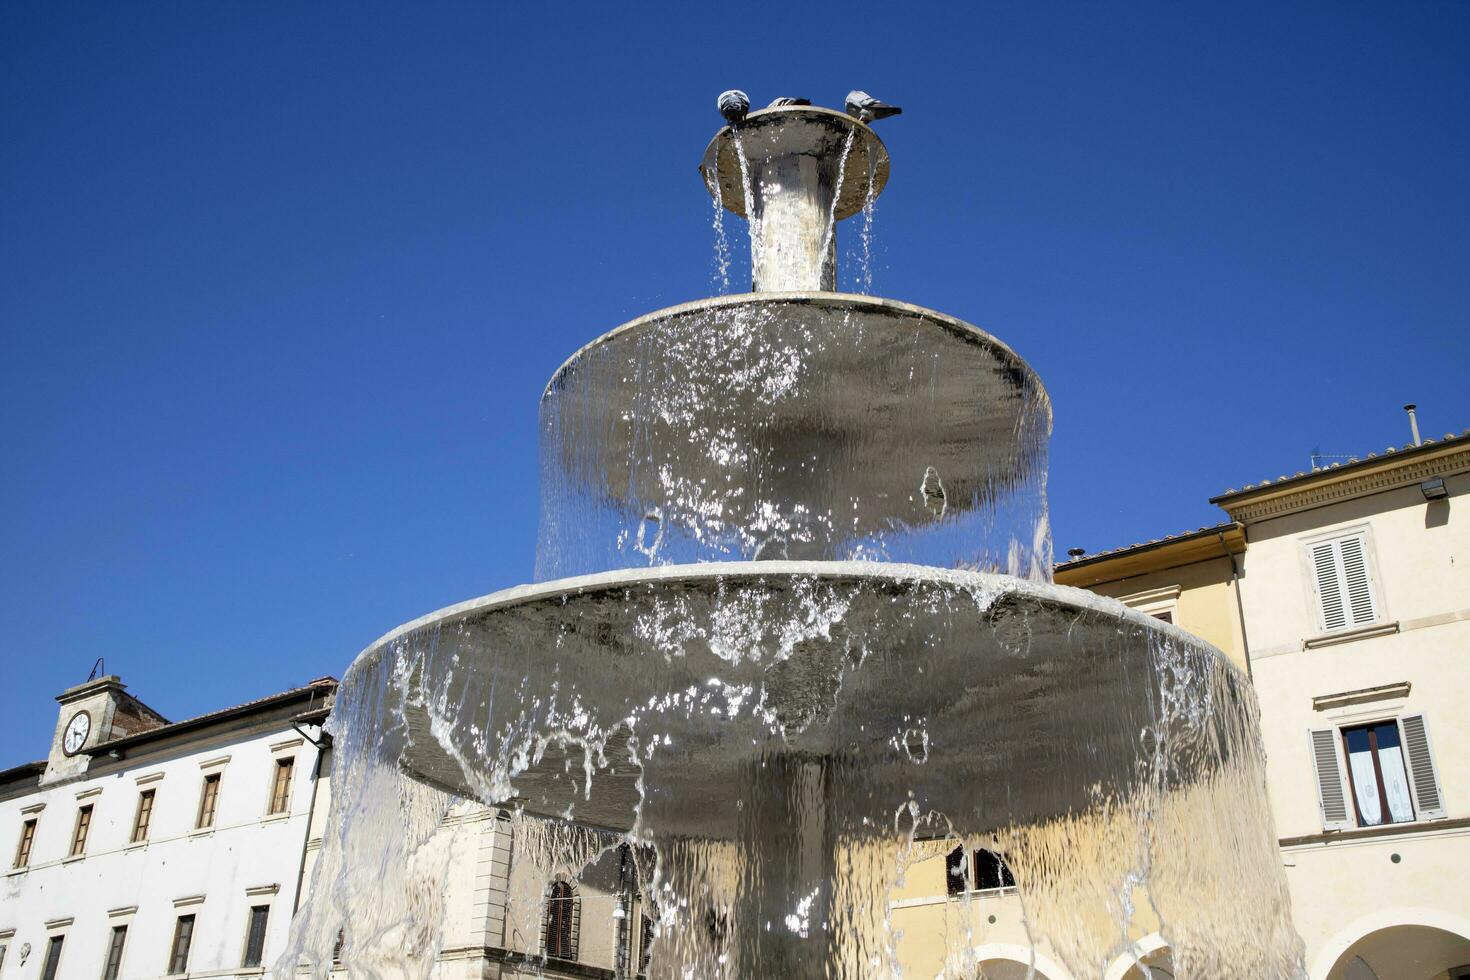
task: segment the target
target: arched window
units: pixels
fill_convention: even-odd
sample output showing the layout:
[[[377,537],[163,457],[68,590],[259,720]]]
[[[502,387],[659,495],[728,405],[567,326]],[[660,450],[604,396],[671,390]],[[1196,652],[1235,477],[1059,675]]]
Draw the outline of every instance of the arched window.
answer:
[[[544,943],[545,954],[548,958],[566,960],[577,960],[577,949],[579,908],[576,893],[570,883],[558,881],[552,884],[548,893],[546,908]]]

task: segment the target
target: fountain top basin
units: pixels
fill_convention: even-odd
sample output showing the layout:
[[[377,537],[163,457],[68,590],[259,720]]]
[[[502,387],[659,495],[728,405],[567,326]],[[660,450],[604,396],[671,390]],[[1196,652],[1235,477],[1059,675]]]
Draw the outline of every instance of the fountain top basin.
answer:
[[[790,154],[835,162],[840,161],[849,136],[853,141],[840,168],[844,172],[836,196],[836,219],[841,220],[860,212],[870,198],[876,198],[886,184],[890,169],[889,156],[883,142],[869,126],[843,112],[819,106],[767,108],[750,113],[738,126],[722,128],[708,145],[699,167],[712,197],[718,192],[723,207],[742,217],[747,217],[746,183],[754,180],[761,161]],[[740,151],[746,155],[745,166],[741,164]]]

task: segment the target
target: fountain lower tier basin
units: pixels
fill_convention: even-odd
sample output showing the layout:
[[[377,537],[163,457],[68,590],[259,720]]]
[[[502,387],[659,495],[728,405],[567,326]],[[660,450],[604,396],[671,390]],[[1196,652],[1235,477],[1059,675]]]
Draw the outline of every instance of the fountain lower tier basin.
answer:
[[[967,323],[922,307],[866,296],[835,293],[774,293],[721,297],[662,310],[621,326],[574,354],[551,379],[542,398],[542,555],[556,558],[544,578],[637,564],[760,558],[815,560],[912,557],[883,550],[888,538],[943,534],[945,525],[975,514],[987,517],[1012,499],[1032,501],[1040,513],[1051,412],[1046,391],[1028,365],[1005,344]],[[913,554],[927,564],[975,563],[973,554]],[[1027,528],[1016,535],[1030,547],[1034,534]],[[983,532],[973,529],[967,539],[975,549]]]
[[[404,626],[364,651],[349,671],[348,688],[381,691],[374,702],[386,751],[414,779],[487,802],[516,801],[531,813],[667,839],[739,840],[752,819],[755,798],[789,792],[788,813],[819,814],[827,835],[889,834],[898,811],[921,813],[966,834],[1100,809],[1146,789],[1166,791],[1215,777],[1239,746],[1253,746],[1254,702],[1243,676],[1218,651],[1175,628],[1084,591],[994,575],[877,563],[770,562],[669,566],[522,586],[451,607]]]

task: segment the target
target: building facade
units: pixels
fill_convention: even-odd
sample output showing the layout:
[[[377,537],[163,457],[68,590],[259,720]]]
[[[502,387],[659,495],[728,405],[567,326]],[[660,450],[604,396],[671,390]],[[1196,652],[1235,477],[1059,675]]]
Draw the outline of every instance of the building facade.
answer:
[[[1310,980],[1456,980],[1470,976],[1470,722],[1464,709],[1470,687],[1470,437],[1470,433],[1222,494],[1223,524],[1070,560],[1055,569],[1058,583],[1086,588],[1178,625],[1217,646],[1254,680],[1268,760],[1267,779],[1297,927],[1305,943]],[[0,893],[0,978],[259,976],[279,957],[321,849],[330,797],[330,740],[322,733],[336,684],[329,679],[189,721],[170,723],[127,693],[115,677],[64,691],[49,758],[0,773],[0,831],[13,845]],[[581,873],[548,871],[530,853],[543,829],[502,809],[461,801],[442,826],[443,923],[435,975],[443,978],[565,977],[619,980],[641,976],[654,935],[630,852],[609,840]],[[1016,884],[998,853],[957,851],[947,841],[922,841],[890,909],[907,977],[943,976],[947,935],[975,936],[974,959],[990,980],[1022,980],[1033,962]],[[1140,910],[1125,949],[1106,970],[1107,980],[1167,980],[1174,972],[1167,940]],[[1033,963],[1044,980],[1072,980],[1043,948]],[[337,954],[344,969],[358,955],[346,929]]]

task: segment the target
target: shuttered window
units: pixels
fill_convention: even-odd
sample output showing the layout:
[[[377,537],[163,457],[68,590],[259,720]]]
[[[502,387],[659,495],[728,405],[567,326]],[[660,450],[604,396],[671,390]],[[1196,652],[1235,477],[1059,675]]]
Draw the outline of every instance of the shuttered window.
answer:
[[[1336,729],[1318,729],[1311,732],[1311,746],[1324,830],[1338,830],[1353,827],[1348,812],[1347,794],[1338,752],[1339,735]]]
[[[1377,603],[1373,590],[1367,562],[1366,535],[1360,533],[1308,545],[1308,551],[1319,607],[1320,622],[1324,631],[1329,632],[1374,623],[1378,617]]]
[[[1367,725],[1311,730],[1310,744],[1324,829],[1329,831],[1442,818],[1446,815],[1424,714],[1414,714]]]
[[[1402,741],[1409,769],[1410,784],[1419,820],[1443,818],[1446,812],[1443,803],[1435,765],[1429,740],[1427,721],[1423,714],[1402,716],[1399,720]]]
[[[568,882],[554,882],[548,894],[544,930],[544,948],[547,957],[564,960],[577,960],[579,904],[573,887]]]

